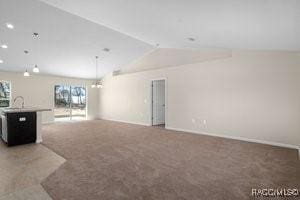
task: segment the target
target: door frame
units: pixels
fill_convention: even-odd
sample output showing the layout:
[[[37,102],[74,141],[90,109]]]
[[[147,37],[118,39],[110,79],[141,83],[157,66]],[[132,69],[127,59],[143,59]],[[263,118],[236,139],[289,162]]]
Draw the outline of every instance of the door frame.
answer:
[[[151,79],[150,82],[150,117],[149,122],[150,120],[150,126],[153,126],[153,82],[155,81],[164,80],[165,82],[165,127],[167,127],[168,122],[167,118],[168,120],[168,114],[167,116],[168,110],[168,94],[167,96],[168,92],[167,87],[168,85],[167,78],[163,77],[164,78],[159,78]]]

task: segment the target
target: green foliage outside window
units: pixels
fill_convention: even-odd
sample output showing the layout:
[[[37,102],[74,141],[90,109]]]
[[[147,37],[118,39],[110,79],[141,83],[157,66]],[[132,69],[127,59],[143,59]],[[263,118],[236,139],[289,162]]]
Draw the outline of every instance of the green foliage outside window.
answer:
[[[4,81],[0,81],[0,107],[9,107],[10,105],[11,91],[11,87],[9,82]]]

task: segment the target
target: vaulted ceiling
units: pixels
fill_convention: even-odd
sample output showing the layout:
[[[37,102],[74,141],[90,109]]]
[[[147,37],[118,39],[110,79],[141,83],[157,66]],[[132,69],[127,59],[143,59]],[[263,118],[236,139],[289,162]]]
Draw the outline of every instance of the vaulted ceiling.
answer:
[[[87,78],[95,78],[95,55],[99,55],[99,77],[117,69],[124,68],[130,71],[139,71],[153,65],[160,66],[174,66],[190,62],[199,62],[222,56],[222,50],[241,49],[300,51],[300,0],[294,0],[167,0],[76,0],[0,0],[0,43],[9,45],[7,49],[0,49],[0,60],[4,61],[0,66],[0,70],[13,71],[24,71],[26,67],[30,70],[37,62],[42,73],[65,76]],[[174,54],[181,55],[179,59],[169,60],[164,60],[164,55],[169,56]],[[15,29],[9,30],[4,26],[8,22],[15,24]],[[38,41],[33,38],[32,32],[39,32]],[[30,54],[24,55],[23,50],[28,50]],[[164,49],[157,50],[157,44]],[[104,48],[109,48],[109,52],[103,51]],[[202,49],[214,49],[214,51],[208,51]],[[140,69],[135,68],[140,65]]]
[[[126,1],[122,0],[41,0],[69,12],[119,31],[154,45],[158,43],[165,47],[189,48],[214,47],[242,49],[285,50],[300,50],[300,0],[130,0]],[[187,38],[195,38],[195,42],[190,42]]]
[[[35,64],[39,66],[41,73],[62,76],[86,78],[95,78],[95,56],[99,55],[99,77],[111,71],[129,63],[133,60],[152,50],[152,46],[129,36],[111,29],[66,12],[39,1],[33,0],[0,0],[0,43],[8,46],[7,50],[0,48],[0,59],[4,61],[0,66],[0,70],[22,72],[26,69],[32,70]],[[12,23],[15,27],[12,31],[4,26],[7,22]],[[33,37],[34,31],[39,33],[38,39]],[[24,54],[24,50],[29,50],[29,55]],[[102,50],[106,48],[110,49],[109,52]]]

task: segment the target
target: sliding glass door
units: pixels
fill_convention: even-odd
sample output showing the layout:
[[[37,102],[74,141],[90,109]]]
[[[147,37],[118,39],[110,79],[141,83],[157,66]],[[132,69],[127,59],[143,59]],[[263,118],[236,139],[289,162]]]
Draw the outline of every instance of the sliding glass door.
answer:
[[[59,121],[60,120],[82,120],[86,119],[86,91],[85,87],[76,86],[72,86],[56,85],[54,89],[55,103],[55,110],[54,108],[55,119]]]
[[[83,87],[71,87],[71,119],[75,119],[79,120],[86,119],[86,89]]]
[[[58,119],[71,119],[71,99],[70,90],[70,86],[55,85],[55,106],[54,110],[55,118]]]

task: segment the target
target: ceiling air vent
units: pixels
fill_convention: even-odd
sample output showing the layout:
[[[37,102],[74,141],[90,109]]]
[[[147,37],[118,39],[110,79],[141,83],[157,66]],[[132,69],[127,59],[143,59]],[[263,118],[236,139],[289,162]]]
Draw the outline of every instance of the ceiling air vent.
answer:
[[[117,76],[121,74],[121,70],[116,70],[112,72],[112,76]]]

